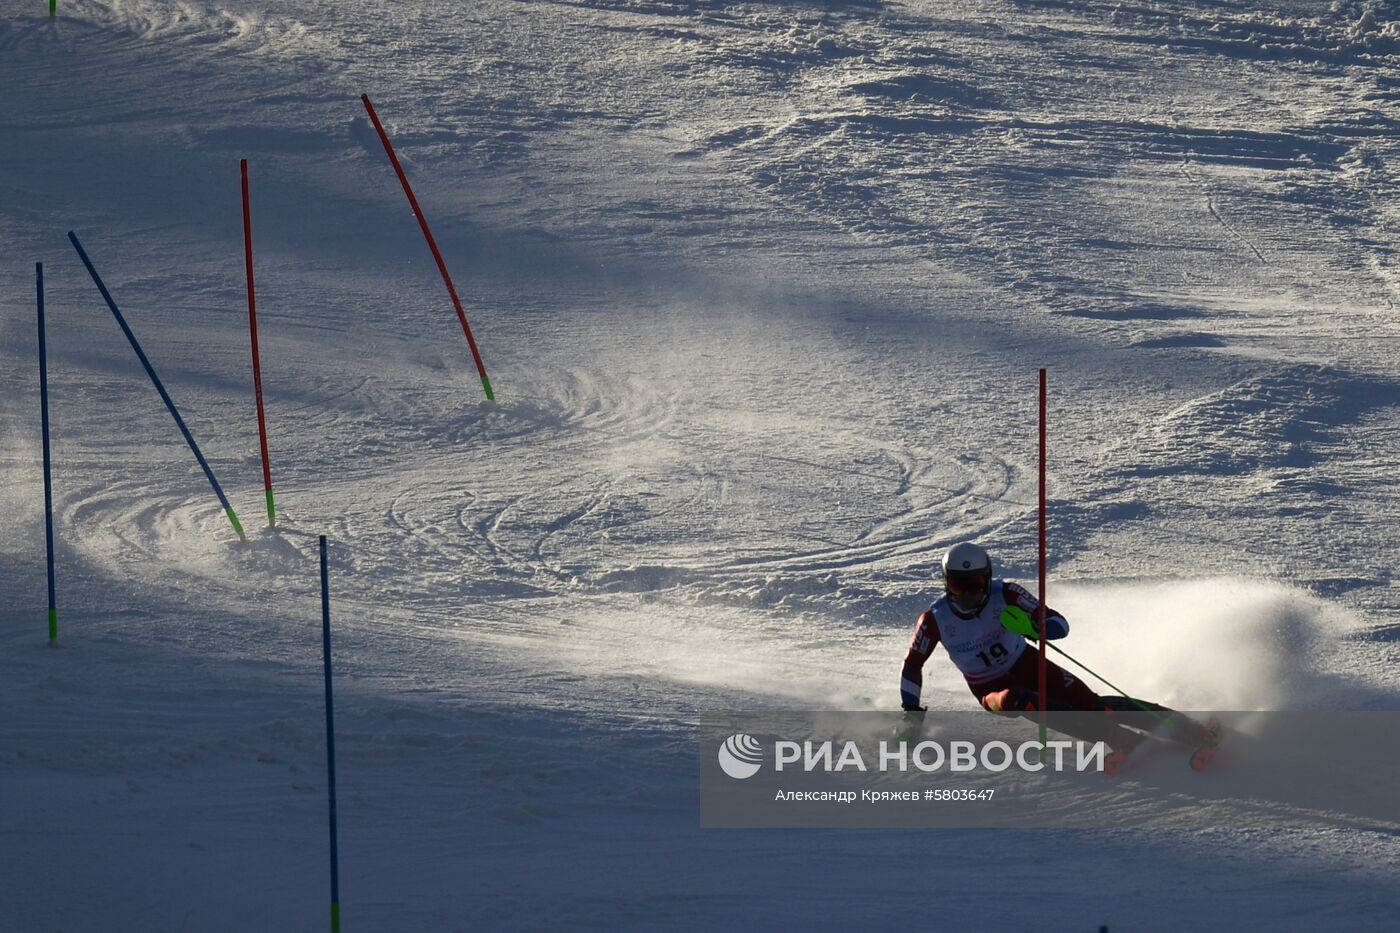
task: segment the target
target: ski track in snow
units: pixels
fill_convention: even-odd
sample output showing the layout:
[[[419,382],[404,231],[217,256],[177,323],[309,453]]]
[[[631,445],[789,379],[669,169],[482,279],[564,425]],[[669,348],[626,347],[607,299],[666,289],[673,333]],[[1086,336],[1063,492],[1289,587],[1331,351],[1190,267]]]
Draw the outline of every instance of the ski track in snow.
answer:
[[[316,535],[331,538],[347,916],[364,929],[687,929],[863,926],[906,921],[909,886],[884,833],[706,833],[695,828],[695,722],[707,709],[888,709],[910,626],[931,598],[939,550],[962,538],[987,542],[1010,578],[1034,579],[1036,367],[1051,367],[1051,603],[1073,619],[1072,650],[1134,692],[1187,708],[1397,708],[1394,552],[1400,431],[1394,314],[1400,23],[1390,3],[778,2],[635,0],[436,2],[65,0],[54,22],[37,5],[0,16],[1,233],[17,260],[0,269],[0,503],[11,529],[0,548],[7,721],[0,748],[6,929],[304,929],[321,921],[323,835]],[[1183,802],[1181,823],[1137,832],[933,833],[900,837],[940,862],[939,919],[951,927],[1365,929],[1394,920],[1395,834],[1314,824],[1282,833],[1232,827],[1233,800],[1203,832],[1189,781],[1153,772]],[[47,266],[62,650],[38,648],[44,596],[30,257]],[[251,162],[264,370],[281,529],[264,531],[243,314],[237,159]],[[66,242],[77,230],[250,530],[241,545]],[[500,398],[485,404],[440,281],[357,98],[374,97],[453,270]],[[984,871],[1046,843],[1057,853],[1046,874],[987,904]],[[967,691],[940,653],[925,672],[934,708],[970,709]],[[1074,790],[1025,787],[1048,808],[1074,806]],[[1143,806],[1128,785],[1115,806]]]

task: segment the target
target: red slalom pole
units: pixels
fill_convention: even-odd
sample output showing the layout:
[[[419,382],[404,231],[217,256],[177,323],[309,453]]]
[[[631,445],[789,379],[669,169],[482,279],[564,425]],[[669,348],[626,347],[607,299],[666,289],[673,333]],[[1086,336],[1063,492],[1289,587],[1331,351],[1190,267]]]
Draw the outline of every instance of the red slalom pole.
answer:
[[[370,117],[420,226],[446,286],[478,370],[487,400],[494,400],[494,394],[477,345],[469,325],[462,305],[443,258],[432,234],[427,221],[382,124],[367,94],[362,94],[362,101]]]
[[[1039,510],[1038,533],[1038,575],[1039,579],[1037,621],[1041,636],[1038,640],[1038,682],[1040,702],[1040,741],[1043,748],[1047,740],[1047,659],[1046,616],[1047,538],[1046,481],[1047,439],[1047,370],[1042,367],[1039,371]]]
[[[247,159],[240,161],[247,294],[253,373],[266,503],[269,527],[275,528],[275,507],[268,446],[257,327],[248,169]]]

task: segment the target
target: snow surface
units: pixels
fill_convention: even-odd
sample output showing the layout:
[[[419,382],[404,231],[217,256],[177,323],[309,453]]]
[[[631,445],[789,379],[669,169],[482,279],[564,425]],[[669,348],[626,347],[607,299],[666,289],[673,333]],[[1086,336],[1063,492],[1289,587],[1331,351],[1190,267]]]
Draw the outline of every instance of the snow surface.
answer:
[[[1050,368],[1052,601],[1074,620],[1069,648],[1129,690],[1190,709],[1400,709],[1394,544],[1400,506],[1400,388],[1394,231],[1400,214],[1400,5],[1379,0],[1296,2],[525,0],[393,3],[382,0],[60,0],[57,20],[32,0],[0,13],[0,509],[0,927],[7,931],[310,930],[326,925],[327,873],[316,535],[331,537],[345,930],[855,928],[918,924],[960,930],[1376,929],[1395,918],[1400,847],[1393,832],[1340,829],[846,832],[702,831],[697,825],[696,720],[706,709],[889,709],[913,616],[932,596],[939,549],[969,537],[991,546],[1008,576],[1031,579],[1035,562],[1035,369]],[[62,648],[45,647],[43,533],[32,262],[46,264]],[[238,159],[250,159],[264,371],[281,530],[264,531],[242,276]],[[436,271],[358,100],[367,91],[380,109],[455,274],[499,397],[486,404]],[[252,533],[241,545],[64,236],[81,237]],[[933,705],[966,710],[973,702],[940,652],[927,668]]]

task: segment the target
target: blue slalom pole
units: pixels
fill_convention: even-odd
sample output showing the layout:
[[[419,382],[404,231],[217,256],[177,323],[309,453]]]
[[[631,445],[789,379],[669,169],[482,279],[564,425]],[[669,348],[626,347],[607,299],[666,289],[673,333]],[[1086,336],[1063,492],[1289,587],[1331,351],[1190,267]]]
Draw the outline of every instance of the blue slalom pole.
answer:
[[[211,469],[178,411],[173,401],[160,380],[118,307],[73,231],[67,234],[87,270],[146,371],[204,472],[240,539],[246,541],[246,536],[236,515]]]
[[[331,933],[340,933],[340,904],[338,884],[338,850],[334,739],[331,639],[326,535],[320,535],[319,540],[322,608],[327,750],[331,884]]]
[[[57,620],[52,503],[52,492],[46,344],[43,263],[36,263],[36,281],[41,413],[43,449],[44,489],[46,530],[46,547],[48,602],[48,622],[49,644],[55,647],[57,643]]]

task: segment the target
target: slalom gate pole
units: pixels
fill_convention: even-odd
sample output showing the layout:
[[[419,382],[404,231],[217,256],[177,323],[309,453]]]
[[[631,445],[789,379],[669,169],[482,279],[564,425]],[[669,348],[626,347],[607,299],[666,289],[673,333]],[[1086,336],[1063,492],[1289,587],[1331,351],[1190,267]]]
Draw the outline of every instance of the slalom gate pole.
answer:
[[[36,263],[36,284],[40,385],[42,435],[43,445],[44,493],[46,532],[46,548],[48,607],[48,640],[50,646],[56,646],[58,637],[57,620],[52,503],[52,493],[49,414],[43,269],[43,263]]]
[[[240,540],[246,541],[246,536],[236,515],[222,489],[170,396],[163,385],[111,295],[73,231],[67,234],[87,270],[176,423],[186,442],[194,454]]]
[[[323,651],[324,665],[329,814],[330,865],[331,869],[331,933],[340,933],[340,903],[338,881],[338,852],[333,710],[331,636],[327,558],[327,538],[322,534],[319,538],[320,574],[321,578]]]
[[[383,126],[367,94],[362,94],[362,100],[421,228],[448,291],[480,376],[487,400],[494,400],[494,393],[477,345],[451,277],[422,210]]]
[[[1037,610],[1038,630],[1044,634],[1046,616],[1047,532],[1046,485],[1047,433],[1047,370],[1042,367],[1039,371],[1039,492],[1038,515],[1038,594],[1039,604]],[[1040,701],[1039,736],[1042,749],[1047,745],[1047,721],[1048,711],[1046,638],[1040,637],[1039,641],[1038,664],[1038,684]]]
[[[49,14],[50,18],[56,18],[56,8],[57,0],[49,0]]]
[[[275,528],[275,508],[266,425],[257,324],[248,171],[248,163],[245,159],[240,161],[247,296],[254,385],[268,523],[270,528]]]

